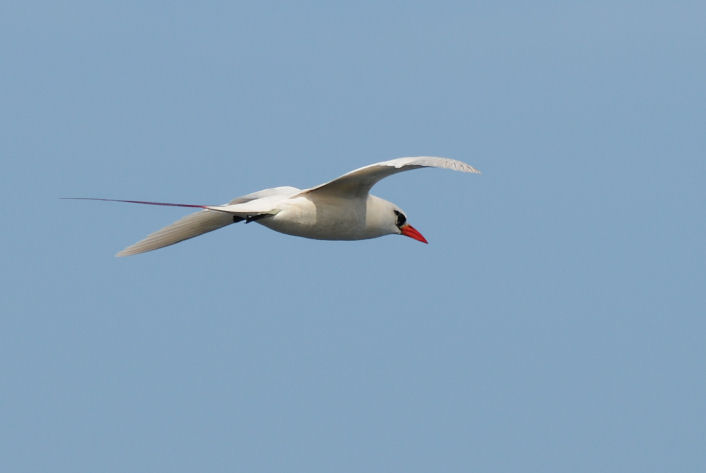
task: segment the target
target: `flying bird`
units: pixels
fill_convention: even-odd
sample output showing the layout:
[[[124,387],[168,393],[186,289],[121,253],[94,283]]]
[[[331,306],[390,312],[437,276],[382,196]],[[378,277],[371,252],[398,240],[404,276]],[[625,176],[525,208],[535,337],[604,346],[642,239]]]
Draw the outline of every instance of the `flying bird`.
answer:
[[[174,244],[240,221],[256,222],[278,232],[308,238],[326,240],[357,240],[374,238],[390,234],[400,234],[427,244],[422,234],[408,223],[406,215],[397,205],[368,193],[370,189],[383,178],[404,171],[426,167],[434,167],[479,174],[478,170],[463,162],[447,158],[419,156],[399,158],[368,165],[347,173],[329,182],[304,190],[288,186],[265,189],[239,197],[224,205],[201,205],[98,198],[71,198],[82,200],[93,200],[194,208],[201,209],[153,233],[115,255],[119,257],[143,253]]]

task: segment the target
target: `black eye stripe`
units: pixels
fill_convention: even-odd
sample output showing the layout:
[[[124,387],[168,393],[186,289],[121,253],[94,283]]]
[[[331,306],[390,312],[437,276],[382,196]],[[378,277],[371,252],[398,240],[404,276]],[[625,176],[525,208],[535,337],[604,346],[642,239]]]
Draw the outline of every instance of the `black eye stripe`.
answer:
[[[406,217],[400,212],[396,210],[394,210],[394,212],[397,216],[396,226],[400,227],[405,224],[406,220]]]

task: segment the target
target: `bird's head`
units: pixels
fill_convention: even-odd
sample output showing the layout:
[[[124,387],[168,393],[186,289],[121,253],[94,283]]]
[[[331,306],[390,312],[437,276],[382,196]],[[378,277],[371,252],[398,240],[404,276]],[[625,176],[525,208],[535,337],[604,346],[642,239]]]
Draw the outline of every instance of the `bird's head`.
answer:
[[[399,209],[394,209],[393,211],[395,219],[395,226],[398,233],[403,235],[414,239],[423,243],[429,243],[423,236],[420,232],[410,225],[407,221],[406,215]]]
[[[407,223],[407,218],[405,213],[398,206],[393,203],[375,196],[369,194],[368,198],[366,216],[366,226],[368,230],[367,238],[372,238],[385,235],[394,234],[400,234],[424,243],[428,243],[418,230]]]

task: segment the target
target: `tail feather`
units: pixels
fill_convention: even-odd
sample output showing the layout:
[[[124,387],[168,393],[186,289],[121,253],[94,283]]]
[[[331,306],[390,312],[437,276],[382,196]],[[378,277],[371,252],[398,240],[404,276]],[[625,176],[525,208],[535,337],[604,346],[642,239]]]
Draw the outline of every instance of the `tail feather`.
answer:
[[[83,200],[98,201],[113,202],[130,203],[151,205],[162,206],[181,207],[192,208],[206,208],[209,206],[197,204],[169,203],[163,202],[146,201],[130,200],[116,199],[84,197],[62,197],[59,199],[66,200]]]

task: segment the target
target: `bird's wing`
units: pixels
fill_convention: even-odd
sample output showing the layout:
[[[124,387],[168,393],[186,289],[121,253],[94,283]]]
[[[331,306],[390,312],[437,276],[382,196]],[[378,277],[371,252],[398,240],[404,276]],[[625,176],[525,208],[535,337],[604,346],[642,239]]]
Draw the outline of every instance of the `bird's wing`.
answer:
[[[174,244],[179,242],[217,229],[230,224],[254,217],[259,216],[276,214],[279,210],[278,203],[301,191],[293,187],[279,187],[260,191],[234,199],[227,204],[215,206],[201,206],[204,210],[189,215],[149,235],[142,240],[128,247],[115,255],[119,257],[142,253]]]
[[[242,219],[231,214],[212,210],[203,210],[190,214],[171,224],[149,235],[140,241],[134,244],[129,246],[116,254],[119,257],[142,253],[174,244],[179,242],[223,227]]]
[[[237,198],[224,205],[216,206],[205,206],[206,209],[222,212],[226,212],[236,216],[245,218],[257,215],[270,214],[276,214],[279,210],[279,203],[301,192],[301,189],[289,186],[278,187],[266,189]]]
[[[78,200],[94,200],[192,208],[198,208],[203,209],[191,214],[149,235],[142,240],[128,247],[115,255],[119,257],[142,253],[174,244],[179,242],[255,216],[275,214],[280,210],[276,204],[301,191],[293,187],[279,187],[264,190],[236,198],[227,204],[214,206],[204,205],[127,200],[88,198],[78,198]]]
[[[250,202],[257,199],[276,197],[280,198],[289,197],[301,191],[301,189],[289,186],[282,186],[278,187],[265,189],[259,191],[235,198],[229,202],[229,205]]]
[[[401,172],[424,167],[431,167],[444,168],[462,172],[481,173],[477,169],[463,162],[447,158],[437,157],[421,156],[417,157],[405,157],[377,163],[362,167],[347,173],[331,181],[303,191],[302,194],[309,193],[330,193],[350,197],[361,197],[367,195],[371,188],[380,180],[388,176]]]

